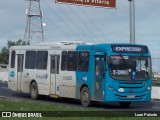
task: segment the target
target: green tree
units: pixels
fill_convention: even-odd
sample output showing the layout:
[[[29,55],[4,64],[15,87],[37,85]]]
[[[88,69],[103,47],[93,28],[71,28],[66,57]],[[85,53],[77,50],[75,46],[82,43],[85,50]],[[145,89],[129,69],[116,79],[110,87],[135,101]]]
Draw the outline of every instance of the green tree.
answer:
[[[18,41],[14,42],[9,40],[7,43],[7,47],[3,47],[0,53],[0,64],[8,64],[9,58],[9,48],[12,46],[25,45],[30,45],[30,43],[28,42],[22,41],[20,38]]]
[[[9,54],[9,50],[5,47],[3,47],[0,54],[0,63],[3,64],[8,64]]]

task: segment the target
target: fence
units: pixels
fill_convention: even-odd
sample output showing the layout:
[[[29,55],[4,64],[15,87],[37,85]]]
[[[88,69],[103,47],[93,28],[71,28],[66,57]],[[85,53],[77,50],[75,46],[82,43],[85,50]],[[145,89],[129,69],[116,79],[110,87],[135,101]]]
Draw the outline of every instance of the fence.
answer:
[[[160,86],[160,58],[152,58],[152,86]]]

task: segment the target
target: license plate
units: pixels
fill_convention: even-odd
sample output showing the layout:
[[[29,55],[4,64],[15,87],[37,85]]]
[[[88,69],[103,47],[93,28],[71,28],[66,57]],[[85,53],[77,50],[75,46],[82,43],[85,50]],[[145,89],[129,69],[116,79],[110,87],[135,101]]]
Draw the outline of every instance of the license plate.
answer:
[[[127,98],[135,98],[135,95],[127,95]]]

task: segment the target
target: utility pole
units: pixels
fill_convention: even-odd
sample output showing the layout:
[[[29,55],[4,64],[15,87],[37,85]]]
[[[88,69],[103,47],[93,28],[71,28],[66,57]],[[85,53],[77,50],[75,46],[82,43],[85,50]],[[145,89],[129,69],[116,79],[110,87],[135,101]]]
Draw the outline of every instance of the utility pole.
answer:
[[[35,43],[44,42],[43,28],[42,19],[42,13],[40,7],[40,0],[25,0],[29,2],[29,7],[28,11],[26,8],[27,21],[24,37],[24,41],[26,42]]]
[[[130,4],[130,42],[131,44],[135,44],[135,9],[134,0],[128,0]]]

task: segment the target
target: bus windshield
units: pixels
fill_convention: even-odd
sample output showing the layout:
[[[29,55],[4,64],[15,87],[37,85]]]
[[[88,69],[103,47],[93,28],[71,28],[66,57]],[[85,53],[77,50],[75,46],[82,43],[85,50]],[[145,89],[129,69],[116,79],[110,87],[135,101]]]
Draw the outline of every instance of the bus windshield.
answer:
[[[121,56],[110,56],[110,76],[115,79],[120,80],[146,80],[150,78],[151,76],[151,62],[150,57],[146,57],[142,56],[144,57],[139,56],[141,57],[133,56],[125,56],[119,55]]]

